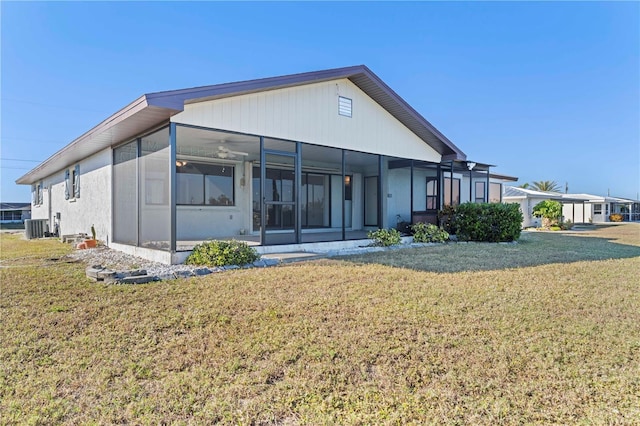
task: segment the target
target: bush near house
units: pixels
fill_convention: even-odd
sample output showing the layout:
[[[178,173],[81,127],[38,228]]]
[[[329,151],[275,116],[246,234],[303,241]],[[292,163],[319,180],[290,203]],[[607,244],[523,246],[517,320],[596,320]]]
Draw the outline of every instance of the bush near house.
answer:
[[[252,263],[261,257],[254,248],[250,247],[244,242],[234,240],[228,241],[216,241],[204,242],[195,246],[193,251],[185,261],[186,264],[200,265],[207,266],[244,265]]]
[[[468,241],[499,242],[508,242],[517,240],[520,236],[522,220],[523,218],[518,204],[482,203],[464,203],[457,207],[457,209],[454,221],[457,229],[457,236],[459,240]]]
[[[369,231],[367,235],[369,239],[373,239],[376,246],[381,246],[385,247],[400,244],[401,240],[401,233],[396,229],[390,228],[392,229],[379,229],[375,231]]]
[[[442,208],[438,213],[438,220],[442,228],[450,234],[456,234],[457,230],[455,222],[456,212],[456,206],[447,205]]]
[[[609,220],[612,222],[623,222],[623,215],[616,213],[609,215]]]
[[[421,243],[429,243],[436,242],[440,243],[448,240],[449,236],[448,232],[441,228],[437,226],[432,224],[422,223],[415,223],[411,228],[414,238],[414,242]]]
[[[548,228],[552,226],[557,225],[560,218],[562,214],[562,205],[560,202],[553,200],[544,200],[534,206],[532,213],[534,217],[542,218],[542,224],[544,228]]]

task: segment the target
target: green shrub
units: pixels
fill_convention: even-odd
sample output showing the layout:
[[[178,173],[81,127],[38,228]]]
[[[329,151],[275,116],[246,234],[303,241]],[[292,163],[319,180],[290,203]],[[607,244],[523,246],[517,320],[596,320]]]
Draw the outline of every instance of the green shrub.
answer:
[[[616,213],[614,213],[609,216],[609,220],[612,222],[623,222],[623,215]]]
[[[437,226],[432,224],[422,223],[415,223],[411,228],[413,233],[414,241],[419,243],[423,242],[427,243],[436,242],[444,242],[448,240],[449,234],[443,229]]]
[[[456,206],[447,205],[442,208],[438,213],[438,220],[442,228],[450,234],[457,234],[457,229],[455,221],[456,215]]]
[[[543,219],[543,227],[547,228],[553,225],[557,224],[562,214],[562,205],[560,202],[553,200],[545,200],[535,205],[532,211],[533,216]]]
[[[549,230],[554,231],[560,231],[562,228],[559,226],[551,226],[549,229]]]
[[[368,231],[367,237],[374,240],[374,244],[378,246],[390,246],[399,244],[401,241],[401,233],[396,229],[379,229],[375,231]]]
[[[457,239],[465,241],[507,242],[517,240],[520,236],[523,217],[518,204],[486,203],[465,203],[457,207],[455,219],[455,223],[457,228]]]
[[[561,230],[568,230],[572,229],[574,225],[572,221],[568,219],[566,221],[558,223]]]
[[[234,240],[228,241],[219,241],[217,240],[204,242],[195,246],[192,253],[188,257],[185,262],[186,264],[214,266],[236,265],[241,266],[247,264],[252,263],[261,257],[254,248],[248,246],[247,243]]]

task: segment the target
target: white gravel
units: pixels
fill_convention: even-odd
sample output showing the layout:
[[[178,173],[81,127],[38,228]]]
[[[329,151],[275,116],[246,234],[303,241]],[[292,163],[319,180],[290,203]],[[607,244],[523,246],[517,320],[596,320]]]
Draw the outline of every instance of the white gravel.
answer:
[[[204,268],[200,266],[188,265],[181,264],[177,265],[169,265],[148,260],[105,247],[98,247],[89,249],[77,250],[68,255],[68,257],[86,262],[88,266],[99,265],[112,270],[117,271],[140,269],[146,270],[148,275],[156,276],[161,279],[193,276],[198,275],[202,275],[223,270],[222,268]]]

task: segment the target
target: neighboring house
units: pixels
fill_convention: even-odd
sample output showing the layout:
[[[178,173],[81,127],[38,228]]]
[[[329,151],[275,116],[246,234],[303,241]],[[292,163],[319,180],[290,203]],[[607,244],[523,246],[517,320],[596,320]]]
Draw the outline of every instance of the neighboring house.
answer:
[[[181,262],[196,243],[206,239],[241,239],[265,247],[282,244],[365,239],[367,230],[397,226],[398,221],[435,221],[438,210],[445,205],[473,201],[501,201],[502,183],[518,179],[491,173],[492,165],[468,161],[464,152],[443,135],[364,65],[300,74],[146,94],[94,127],[16,181],[33,187],[33,218],[45,218],[59,227],[60,235],[88,232],[94,224],[98,238],[116,249],[165,262]]]
[[[23,221],[31,218],[31,203],[0,203],[0,223],[4,224],[11,223],[25,223]]]
[[[610,214],[620,214],[624,221],[640,221],[640,201],[607,196],[602,196],[587,194],[563,194],[563,217],[575,223],[595,223],[610,222]]]
[[[541,226],[541,218],[533,217],[533,208],[542,201],[551,199],[554,200],[561,201],[563,195],[559,193],[553,193],[517,187],[505,186],[503,194],[503,201],[506,203],[518,203],[523,216],[523,220],[522,227],[524,228]]]
[[[596,223],[609,222],[611,213],[618,213],[622,215],[624,221],[640,221],[640,201],[611,197],[606,197],[588,194],[567,194],[552,192],[546,192],[516,187],[504,186],[503,202],[519,202],[523,216],[523,228],[535,226],[541,226],[541,219],[534,217],[532,212],[535,205],[544,200],[555,200],[562,203],[562,220],[569,220],[574,223]]]

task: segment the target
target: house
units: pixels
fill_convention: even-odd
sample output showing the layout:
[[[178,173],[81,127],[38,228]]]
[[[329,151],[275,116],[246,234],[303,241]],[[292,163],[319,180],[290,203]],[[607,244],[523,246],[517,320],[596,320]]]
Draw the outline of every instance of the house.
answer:
[[[24,220],[31,218],[31,203],[0,203],[0,224],[15,224],[24,223]]]
[[[508,186],[504,186],[503,191],[503,201],[509,203],[518,203],[523,216],[523,220],[522,227],[524,228],[541,226],[541,218],[536,218],[533,214],[533,208],[539,203],[545,200],[553,200],[560,201],[562,198],[562,194],[535,190],[524,188]]]
[[[541,226],[541,219],[533,216],[533,208],[540,202],[546,200],[556,200],[562,204],[562,220],[569,220],[574,223],[598,223],[609,222],[611,213],[618,213],[622,215],[624,221],[640,221],[640,201],[614,197],[585,194],[566,194],[554,192],[548,192],[509,186],[504,186],[503,201],[508,202],[514,202],[519,203],[523,216],[523,228]]]
[[[264,251],[275,245],[300,248],[299,244],[333,241],[346,242],[366,238],[367,230],[396,226],[399,221],[435,221],[438,210],[444,205],[472,201],[501,201],[503,183],[517,179],[492,173],[490,164],[467,160],[465,153],[427,121],[369,69],[364,65],[148,94],[142,96],[98,124],[16,181],[20,184],[32,185],[34,218],[48,219],[62,235],[85,232],[95,225],[97,238],[116,249],[167,263],[181,263],[196,243],[206,239],[242,239]]]
[[[606,196],[601,196],[589,194],[563,194],[563,216],[565,220],[570,220],[575,223],[597,223],[610,222],[610,218],[611,214],[620,214],[624,221],[640,221],[640,201],[622,198]]]

